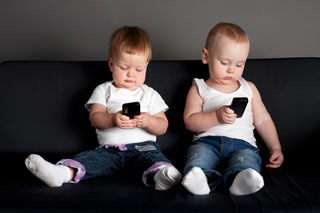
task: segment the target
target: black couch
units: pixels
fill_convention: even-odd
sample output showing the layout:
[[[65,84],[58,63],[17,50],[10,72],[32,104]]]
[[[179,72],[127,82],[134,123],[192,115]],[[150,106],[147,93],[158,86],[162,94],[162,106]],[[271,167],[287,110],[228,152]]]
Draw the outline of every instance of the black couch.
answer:
[[[269,111],[276,125],[285,157],[284,165],[278,169],[263,169],[262,174],[265,181],[265,187],[255,194],[244,196],[231,196],[226,189],[222,187],[212,194],[204,196],[196,196],[188,193],[180,184],[167,191],[157,191],[152,188],[145,187],[142,183],[133,181],[124,176],[108,176],[82,181],[77,184],[65,184],[59,188],[50,188],[31,174],[24,166],[24,159],[31,153],[40,154],[49,161],[54,162],[84,150],[96,148],[97,143],[94,129],[90,125],[87,112],[84,105],[97,85],[112,78],[106,62],[12,61],[0,63],[0,156],[1,160],[0,203],[0,212],[137,212],[296,212],[320,212],[320,201],[319,146],[320,130],[319,126],[320,118],[319,108],[320,104],[320,58],[284,58],[282,59],[249,59],[245,68],[244,77],[256,84]],[[208,78],[207,66],[198,61],[152,61],[148,68],[146,84],[150,85],[160,93],[170,108],[166,113],[169,120],[169,128],[165,135],[158,137],[158,142],[163,151],[181,171],[183,167],[185,153],[192,140],[192,133],[186,130],[183,121],[183,112],[187,93],[194,77]],[[259,146],[265,163],[268,158],[268,151],[257,135]]]

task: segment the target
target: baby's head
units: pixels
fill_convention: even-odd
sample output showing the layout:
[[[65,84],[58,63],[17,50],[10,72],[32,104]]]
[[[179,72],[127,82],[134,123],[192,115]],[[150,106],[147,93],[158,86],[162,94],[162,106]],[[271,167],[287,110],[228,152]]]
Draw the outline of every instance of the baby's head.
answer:
[[[126,52],[124,53],[135,55],[133,54],[143,55],[147,55],[147,61],[149,62],[151,58],[151,44],[148,33],[143,29],[139,27],[129,26],[124,26],[114,31],[110,39],[109,44],[109,57],[113,58],[117,56],[120,52]]]
[[[209,65],[210,78],[217,81],[220,84],[227,85],[236,82],[241,76],[243,72],[245,63],[247,59],[249,52],[250,47],[249,40],[247,35],[243,29],[237,25],[230,23],[220,23],[213,27],[210,31],[207,38],[205,48],[202,49],[202,59],[203,63]]]
[[[211,47],[219,36],[224,36],[228,38],[236,43],[248,43],[249,45],[249,39],[245,31],[239,26],[235,24],[231,23],[219,23],[213,27],[209,33],[206,41],[205,48],[208,49]]]
[[[125,26],[116,30],[112,35],[109,44],[109,56],[108,61],[109,67],[113,75],[114,86],[131,90],[134,90],[139,87],[144,83],[146,74],[147,66],[151,58],[151,43],[148,35],[146,31],[138,27],[133,27]]]

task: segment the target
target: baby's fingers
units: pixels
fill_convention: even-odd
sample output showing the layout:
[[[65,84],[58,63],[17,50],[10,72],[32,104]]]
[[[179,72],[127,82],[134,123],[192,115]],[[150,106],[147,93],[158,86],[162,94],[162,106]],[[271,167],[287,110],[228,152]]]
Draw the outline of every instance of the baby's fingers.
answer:
[[[281,152],[280,153],[276,153],[271,155],[269,160],[272,161],[278,162],[283,163],[281,162],[285,159],[284,158]]]
[[[236,118],[236,114],[232,113],[231,114],[227,113],[226,112],[223,116],[224,122],[228,124],[230,124],[234,123]]]
[[[136,125],[136,120],[132,119],[131,120],[128,116],[122,115],[120,117],[119,127],[123,129],[131,129],[135,127]]]
[[[281,165],[273,164],[267,164],[266,167],[269,168],[279,168],[280,166]]]
[[[131,118],[125,115],[121,115],[120,118],[121,121],[129,121],[130,119]]]
[[[266,165],[266,167],[271,168],[277,168],[281,166],[283,162],[283,156],[281,155],[272,155],[269,160],[270,163]]]
[[[233,112],[235,111],[230,108],[230,107],[226,107],[224,110],[225,113],[230,114],[236,114]]]
[[[123,129],[131,129],[135,127],[136,125],[137,124],[133,121],[129,120],[130,121],[125,121],[120,123],[119,127]]]

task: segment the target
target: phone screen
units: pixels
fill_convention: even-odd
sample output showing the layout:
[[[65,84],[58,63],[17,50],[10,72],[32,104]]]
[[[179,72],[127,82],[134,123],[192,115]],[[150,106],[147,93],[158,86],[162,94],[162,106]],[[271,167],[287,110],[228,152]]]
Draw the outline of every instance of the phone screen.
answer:
[[[130,117],[130,119],[134,118],[135,115],[140,115],[140,103],[138,102],[129,102],[131,103],[126,103],[122,105],[122,114],[126,115],[126,116]]]
[[[237,113],[237,118],[243,117],[242,116],[244,112],[248,102],[248,98],[246,97],[236,97],[235,99],[234,97],[231,105],[230,108],[235,111],[236,115]]]

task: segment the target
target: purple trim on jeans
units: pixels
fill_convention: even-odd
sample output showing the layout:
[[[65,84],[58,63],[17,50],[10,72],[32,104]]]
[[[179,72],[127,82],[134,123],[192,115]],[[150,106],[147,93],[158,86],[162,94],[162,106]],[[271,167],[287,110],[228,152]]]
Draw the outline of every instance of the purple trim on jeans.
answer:
[[[125,144],[121,144],[118,146],[119,150],[124,151],[128,150],[127,149],[127,148]]]
[[[147,175],[151,174],[155,174],[157,172],[162,168],[165,166],[172,166],[173,168],[173,165],[167,162],[160,161],[155,163],[144,172],[142,178],[143,183],[147,186],[153,186],[148,184],[147,183]]]
[[[127,149],[126,145],[125,144],[115,145],[116,146],[112,145],[108,145],[108,144],[104,146],[106,149],[113,147],[119,147],[117,148],[121,151],[126,151]]]
[[[77,171],[74,177],[70,182],[78,183],[85,175],[86,171],[84,166],[80,163],[77,161],[70,159],[62,159],[56,164],[59,165],[63,165],[72,168],[77,169]]]

